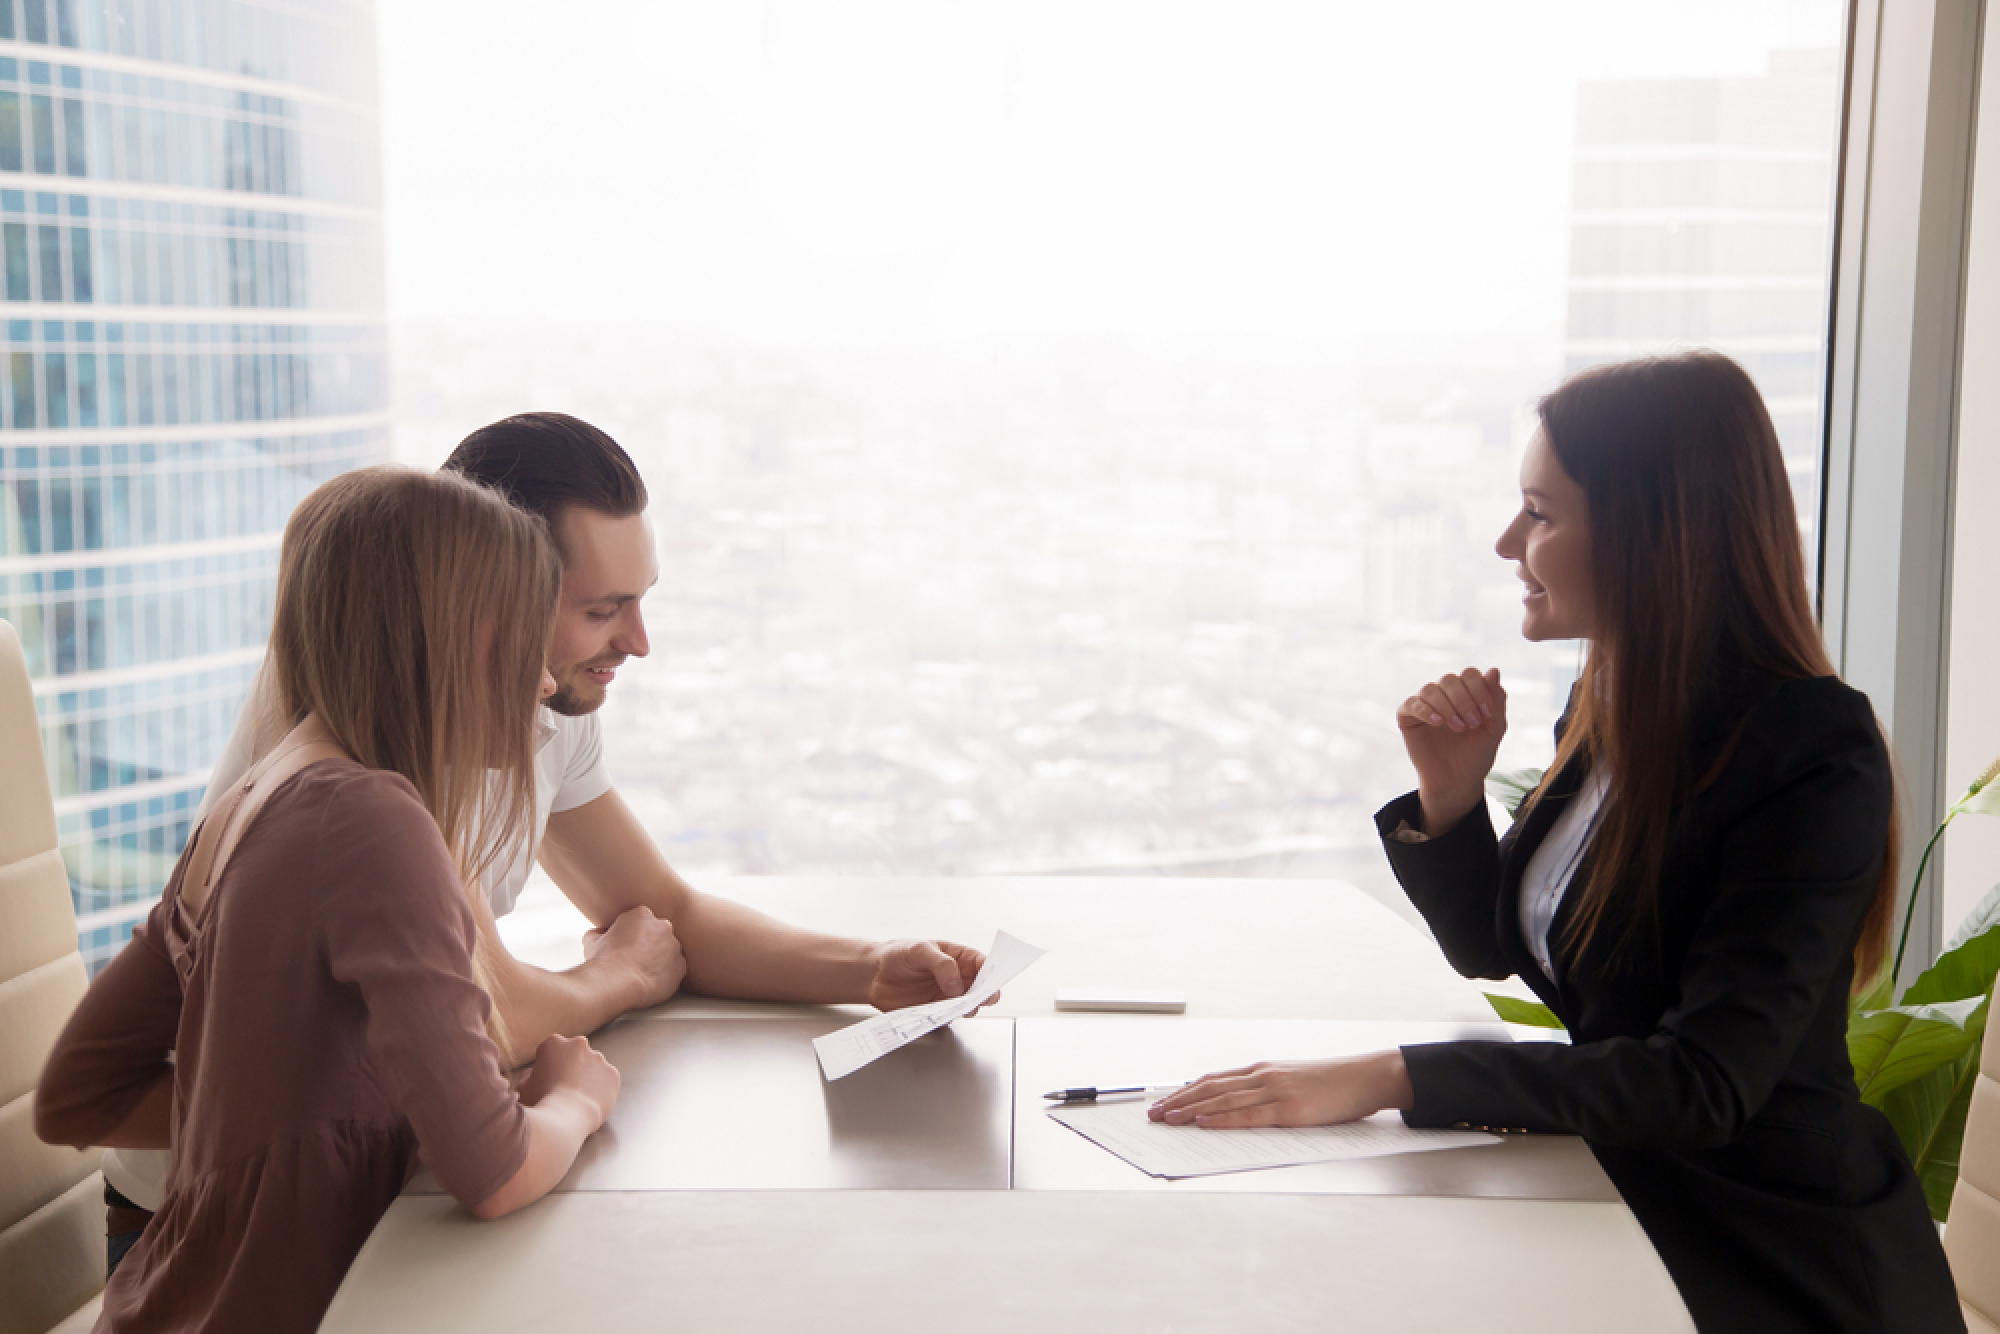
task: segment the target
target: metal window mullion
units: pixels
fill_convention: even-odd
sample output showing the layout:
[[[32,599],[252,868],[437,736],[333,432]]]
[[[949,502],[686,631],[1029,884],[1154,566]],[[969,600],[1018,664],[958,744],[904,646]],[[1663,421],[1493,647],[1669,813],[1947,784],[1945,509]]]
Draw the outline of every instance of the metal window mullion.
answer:
[[[1952,470],[1981,12],[1981,0],[1858,0],[1851,13],[1838,234],[1831,319],[1822,521],[1821,610],[1827,645],[1844,678],[1868,694],[1891,737],[1906,834],[1902,882],[1906,885],[1943,804],[1944,698],[1949,636]],[[1929,962],[1942,942],[1936,873],[1919,896],[1905,978]]]

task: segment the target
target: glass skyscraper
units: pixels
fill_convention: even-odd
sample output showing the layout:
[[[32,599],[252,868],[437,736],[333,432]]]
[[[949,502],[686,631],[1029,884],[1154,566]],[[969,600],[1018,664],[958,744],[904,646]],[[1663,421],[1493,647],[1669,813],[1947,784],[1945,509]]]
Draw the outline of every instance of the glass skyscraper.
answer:
[[[265,649],[282,527],[297,500],[330,475],[389,456],[374,12],[369,0],[0,0],[0,249],[4,249],[5,341],[0,378],[0,616],[15,624],[25,644],[85,959],[95,969],[123,944],[160,889],[190,830],[190,817]]]
[[[1815,522],[1840,87],[1838,52],[1827,50],[1774,52],[1764,77],[1589,82],[1580,88],[1565,352],[1567,370],[1687,346],[1712,347],[1737,359],[1758,383],[1784,449],[1803,526],[1809,533]]]

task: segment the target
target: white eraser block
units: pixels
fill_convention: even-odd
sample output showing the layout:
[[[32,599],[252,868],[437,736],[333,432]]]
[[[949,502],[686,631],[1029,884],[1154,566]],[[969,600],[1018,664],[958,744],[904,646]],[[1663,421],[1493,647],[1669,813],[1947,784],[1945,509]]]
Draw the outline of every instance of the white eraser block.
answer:
[[[1057,1010],[1184,1014],[1186,1007],[1185,994],[1179,991],[1090,988],[1064,988],[1056,991],[1054,1004]]]

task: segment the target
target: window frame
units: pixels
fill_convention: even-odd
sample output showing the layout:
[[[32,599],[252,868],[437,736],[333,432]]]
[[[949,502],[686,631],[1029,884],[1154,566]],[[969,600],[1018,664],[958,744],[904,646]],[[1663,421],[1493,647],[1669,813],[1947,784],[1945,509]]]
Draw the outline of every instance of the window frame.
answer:
[[[1905,830],[1900,883],[1906,886],[1950,796],[1944,771],[1958,423],[1971,189],[1984,5],[1980,0],[1852,0],[1848,16],[1841,133],[1835,201],[1819,533],[1819,607],[1826,644],[1841,676],[1870,697],[1891,741]],[[1904,981],[1936,959],[1944,931],[1941,866],[1919,887]]]

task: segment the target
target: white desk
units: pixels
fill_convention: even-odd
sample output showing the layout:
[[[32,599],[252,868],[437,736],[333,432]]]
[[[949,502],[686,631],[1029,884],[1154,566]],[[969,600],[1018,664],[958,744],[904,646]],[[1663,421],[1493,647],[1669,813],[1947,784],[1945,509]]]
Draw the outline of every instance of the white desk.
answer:
[[[1114,1334],[1150,1330],[1687,1331],[1691,1326],[1663,1266],[1580,1142],[1558,1139],[1184,1182],[1156,1182],[1042,1117],[1042,1089],[1122,1077],[1113,1055],[1173,1078],[1249,1058],[1309,1055],[1464,1035],[1499,1036],[1476,988],[1453,975],[1430,943],[1378,905],[1338,883],[1138,880],[856,882],[792,880],[727,885],[736,896],[795,921],[867,935],[935,934],[983,944],[999,925],[1052,951],[1009,990],[997,1017],[967,1021],[858,1073],[855,1091],[819,1083],[807,1039],[848,1016],[828,1008],[678,1000],[607,1029],[598,1040],[626,1072],[626,1094],[605,1133],[553,1196],[502,1222],[481,1225],[447,1197],[414,1190],[394,1204],[357,1259],[322,1328],[330,1334],[578,1330],[865,1331],[918,1321],[969,1334],[1061,1325]],[[1053,1013],[1054,987],[1090,984],[1183,987],[1191,1015],[1116,1019]],[[754,1082],[759,1110],[736,1115],[730,1087]]]
[[[586,1143],[556,1191],[1007,1189],[1011,1177],[1013,1022],[1004,1020],[963,1020],[833,1084],[822,1079],[810,1041],[849,1021],[838,1016],[806,1019],[619,1021],[594,1036],[593,1042],[622,1073],[621,1096],[610,1122]],[[427,1171],[409,1186],[413,1193],[442,1193]]]
[[[1058,987],[1099,986],[1181,990],[1187,994],[1189,1018],[1310,1018],[1492,1022],[1495,1016],[1476,985],[1451,970],[1434,943],[1368,896],[1340,882],[1232,879],[1104,878],[915,878],[893,879],[744,877],[703,885],[798,926],[874,939],[920,936],[949,939],[984,949],[999,928],[1049,951],[984,1014],[1002,1017],[1048,1017]],[[588,924],[554,890],[531,891],[500,929],[517,956],[546,967],[567,967],[581,960],[579,937]],[[651,1013],[661,1017],[721,1017],[769,1014],[768,1006],[682,997]]]
[[[409,1331],[757,1334],[879,1334],[895,1328],[993,1334],[1072,1329],[1121,1334],[1341,1331],[1345,1334],[1548,1334],[1553,1331],[1683,1334],[1692,1329],[1670,1281],[1623,1204],[1307,1195],[812,1191],[800,1192],[584,1192],[555,1195],[510,1218],[482,1225],[445,1197],[405,1197],[389,1211],[335,1300],[321,1334]]]

